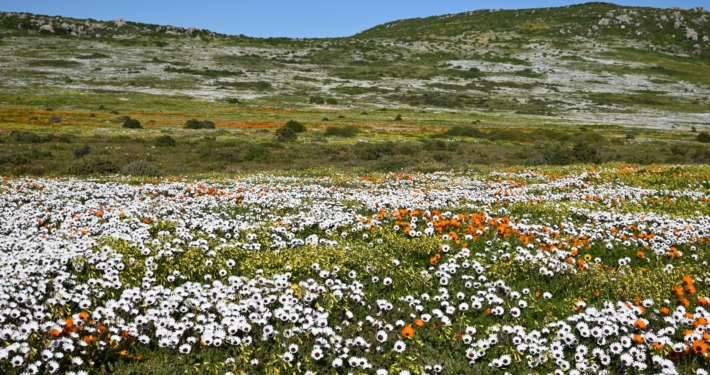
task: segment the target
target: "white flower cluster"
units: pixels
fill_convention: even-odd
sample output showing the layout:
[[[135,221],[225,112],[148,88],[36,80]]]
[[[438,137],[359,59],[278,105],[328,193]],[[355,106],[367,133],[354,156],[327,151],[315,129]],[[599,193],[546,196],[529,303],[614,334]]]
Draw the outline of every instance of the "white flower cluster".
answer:
[[[534,264],[542,277],[578,272],[580,264],[569,261],[577,250],[561,238],[584,238],[607,249],[648,247],[649,257],[667,258],[670,247],[692,244],[698,237],[710,237],[710,218],[698,215],[682,218],[648,212],[616,214],[611,208],[623,200],[629,205],[653,198],[706,200],[703,191],[640,189],[619,184],[590,183],[587,173],[548,181],[536,174],[496,175],[537,181],[522,185],[511,180],[491,182],[443,174],[422,174],[410,179],[394,179],[377,184],[360,179],[353,188],[333,187],[333,180],[261,176],[236,181],[189,184],[169,181],[153,185],[132,186],[124,183],[75,180],[11,180],[0,187],[0,369],[22,369],[25,373],[82,371],[92,365],[88,347],[110,350],[128,341],[188,354],[198,346],[262,347],[270,342],[285,342],[280,359],[289,363],[305,356],[335,368],[355,368],[388,374],[388,368],[374,368],[382,353],[406,354],[411,346],[403,336],[410,320],[433,326],[451,326],[464,316],[486,315],[501,322],[515,322],[538,298],[528,289],[515,290],[504,280],[489,280],[487,269],[497,261]],[[495,324],[485,327],[466,326],[457,340],[462,359],[499,368],[509,367],[514,359],[499,349],[508,347],[532,369],[544,364],[569,374],[590,371],[606,373],[611,363],[640,371],[653,370],[668,374],[678,373],[671,359],[651,354],[651,347],[670,348],[675,352],[700,351],[710,336],[710,313],[702,305],[689,312],[682,305],[664,315],[650,299],[640,306],[628,301],[609,301],[601,309],[578,303],[581,312],[565,318],[549,320],[535,328],[512,324]],[[423,219],[413,215],[406,227],[410,236],[432,237],[445,220],[470,224],[470,217],[435,210],[467,205],[481,210],[486,227],[472,229],[462,240],[467,241],[490,233],[498,224],[535,239],[524,246],[510,246],[501,233],[476,254],[465,247],[453,251],[454,235],[443,233],[445,260],[423,268],[419,277],[433,286],[426,293],[395,296],[405,281],[395,277],[403,262],[393,258],[390,271],[366,265],[356,271],[310,264],[315,276],[296,278],[290,269],[268,277],[260,270],[249,276],[232,272],[240,260],[220,256],[235,248],[252,251],[282,251],[303,246],[331,248],[352,237],[374,246],[381,240],[374,233],[395,223],[376,214],[397,209],[421,210]],[[492,205],[533,202],[556,205],[556,209],[584,218],[582,225],[571,220],[553,224],[527,217],[517,221],[505,221],[506,209],[492,210]],[[176,265],[174,259],[189,251],[196,251],[191,265]],[[621,256],[616,267],[625,267],[633,259]],[[441,371],[441,364],[431,364],[424,370],[435,373]],[[131,255],[114,248],[122,240]],[[138,284],[126,281],[139,269]],[[197,275],[190,272],[199,266],[210,272]],[[576,208],[569,202],[583,202],[586,208]],[[554,299],[553,293],[543,292],[542,299]],[[694,282],[708,283],[707,274]],[[365,210],[376,213],[370,216],[357,213]],[[585,267],[602,260],[589,259]]]

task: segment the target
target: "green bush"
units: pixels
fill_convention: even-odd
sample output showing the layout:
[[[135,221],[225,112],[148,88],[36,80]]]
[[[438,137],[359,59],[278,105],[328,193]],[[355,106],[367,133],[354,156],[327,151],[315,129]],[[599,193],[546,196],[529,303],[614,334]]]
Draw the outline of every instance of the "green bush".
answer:
[[[295,131],[292,129],[288,127],[284,126],[276,130],[275,135],[277,141],[282,142],[287,142],[294,141],[297,139],[297,135]]]
[[[448,162],[452,160],[452,156],[450,153],[446,152],[439,151],[432,154],[433,159],[439,162]]]
[[[375,160],[379,158],[379,153],[375,144],[361,142],[353,146],[353,153],[358,159],[363,160]]]
[[[697,137],[696,139],[700,142],[705,143],[710,143],[710,134],[709,134],[705,132],[700,132]]]
[[[81,176],[111,174],[119,172],[120,169],[114,161],[105,157],[98,156],[96,157],[85,157],[77,160],[68,166],[67,173],[69,174]]]
[[[405,155],[413,155],[419,153],[421,150],[421,146],[418,144],[410,142],[400,142],[395,145],[395,148],[393,153]]]
[[[37,148],[32,148],[30,151],[30,159],[48,158],[52,156],[52,152],[43,149]]]
[[[548,145],[546,149],[543,153],[545,162],[543,164],[558,165],[568,165],[572,163],[572,157],[571,150],[560,143],[555,145]]]
[[[123,125],[124,128],[135,129],[142,128],[140,121],[135,119],[127,118],[129,119],[126,119]]]
[[[326,136],[345,137],[343,138],[353,137],[357,135],[360,131],[359,127],[352,125],[345,126],[333,126],[325,129],[324,135]]]
[[[375,166],[376,170],[384,172],[393,172],[402,170],[406,168],[412,167],[416,165],[416,161],[415,161],[410,157],[402,155],[397,155],[378,160]]]
[[[315,95],[317,96],[311,96],[309,99],[309,103],[312,104],[324,104],[325,102],[325,100],[319,95]]]
[[[301,123],[297,121],[293,120],[289,120],[284,126],[285,128],[289,128],[295,132],[296,133],[301,133],[306,131],[307,130],[305,126]]]
[[[157,167],[151,163],[146,161],[140,160],[139,161],[135,161],[125,166],[121,170],[121,174],[128,176],[137,176],[156,177],[160,177],[165,174]]]
[[[677,145],[673,145],[670,150],[673,155],[679,155],[684,156],[688,153],[688,149],[684,147]]]
[[[394,121],[401,121],[403,120],[401,114],[399,114],[395,117]]]
[[[376,143],[375,146],[378,153],[382,155],[391,155],[395,154],[395,144],[391,141],[386,141],[384,142]]]
[[[338,103],[337,99],[333,98],[328,98],[327,100],[326,98],[326,103],[330,105],[337,105]]]
[[[12,140],[18,143],[40,143],[44,140],[37,134],[32,132],[12,130],[9,135]]]
[[[86,145],[82,146],[84,147],[78,148],[73,151],[75,158],[79,159],[87,155],[91,152],[91,150],[90,146]]]
[[[582,163],[590,163],[599,164],[601,161],[601,159],[596,148],[592,147],[590,144],[583,142],[576,142],[571,151],[572,156],[578,161]]]
[[[465,137],[482,138],[486,135],[478,129],[471,126],[453,126],[448,130],[443,133],[444,135],[451,136]]]
[[[503,141],[518,142],[523,143],[533,141],[529,134],[523,133],[519,131],[511,130],[497,130],[499,131],[494,131],[488,134],[487,139],[494,141]]]
[[[424,144],[424,148],[427,150],[436,151],[445,151],[449,149],[449,146],[450,142],[448,142],[438,139],[434,140],[432,140]]]
[[[245,161],[268,162],[272,160],[272,156],[270,151],[266,148],[256,144],[252,144],[247,150],[243,158],[244,162]]]
[[[202,129],[202,122],[196,119],[190,119],[189,121],[188,119],[184,127],[186,129]]]
[[[154,141],[154,143],[156,147],[172,147],[176,146],[177,142],[176,141],[172,136],[168,135],[158,136]]]
[[[593,144],[603,143],[606,139],[601,134],[590,131],[583,131],[573,138],[577,142],[581,142]]]
[[[186,129],[213,129],[216,127],[215,126],[214,122],[208,120],[202,121],[195,119],[191,119],[186,122],[186,123],[184,127]]]
[[[23,165],[29,163],[29,159],[26,155],[18,154],[11,154],[13,155],[8,155],[6,156],[0,155],[0,165],[8,164],[12,165],[17,166]]]

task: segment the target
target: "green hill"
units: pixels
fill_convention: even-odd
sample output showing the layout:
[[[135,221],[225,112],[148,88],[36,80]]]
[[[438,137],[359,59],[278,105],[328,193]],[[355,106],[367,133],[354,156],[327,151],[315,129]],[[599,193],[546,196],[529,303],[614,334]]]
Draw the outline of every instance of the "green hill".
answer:
[[[579,38],[583,39],[624,41],[640,45],[650,49],[658,49],[670,52],[699,53],[708,57],[708,48],[702,48],[703,44],[707,45],[710,34],[710,14],[701,7],[688,10],[678,8],[664,9],[645,7],[628,7],[596,2],[562,7],[512,10],[479,10],[463,13],[402,20],[382,24],[360,33],[355,37],[364,39],[375,38],[395,38],[405,41],[453,38],[463,41],[478,41],[482,38],[491,38],[513,42],[522,42],[539,38],[564,41],[573,41]]]
[[[141,94],[157,98],[176,95],[209,101],[236,100],[255,106],[311,107],[326,103],[365,108],[441,108],[463,111],[557,117],[580,122],[642,124],[653,127],[702,125],[710,122],[707,111],[710,95],[710,13],[700,7],[688,10],[621,6],[605,3],[590,3],[564,7],[514,10],[483,10],[386,23],[346,38],[301,39],[281,38],[258,38],[220,34],[204,29],[136,23],[124,20],[102,21],[20,13],[0,13],[0,99],[16,102],[18,93],[30,103],[47,103],[46,97],[72,98],[74,94],[114,95]]]

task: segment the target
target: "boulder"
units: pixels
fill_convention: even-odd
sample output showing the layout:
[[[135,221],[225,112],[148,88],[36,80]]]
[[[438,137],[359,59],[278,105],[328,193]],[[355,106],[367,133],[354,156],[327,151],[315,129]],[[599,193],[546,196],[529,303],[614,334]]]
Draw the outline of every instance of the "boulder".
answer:
[[[687,28],[686,31],[685,37],[693,41],[697,41],[698,40],[698,36],[697,32],[690,28]]]
[[[46,31],[51,33],[54,34],[55,32],[52,26],[53,25],[48,24],[46,25],[44,25],[40,26],[39,30],[42,31]]]
[[[622,15],[615,17],[620,23],[630,24],[632,19],[627,15]]]

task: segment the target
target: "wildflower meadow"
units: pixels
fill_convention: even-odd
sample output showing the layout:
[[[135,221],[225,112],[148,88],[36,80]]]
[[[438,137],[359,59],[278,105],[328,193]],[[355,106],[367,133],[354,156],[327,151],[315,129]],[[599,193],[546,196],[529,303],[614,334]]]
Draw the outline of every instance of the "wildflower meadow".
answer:
[[[118,177],[90,179],[25,177],[0,179],[0,373],[7,374],[203,374],[707,374],[710,363],[710,290],[710,167],[635,167],[614,165],[596,168],[578,167],[400,174],[352,175],[333,173],[318,175],[243,174],[236,177],[137,179]]]

